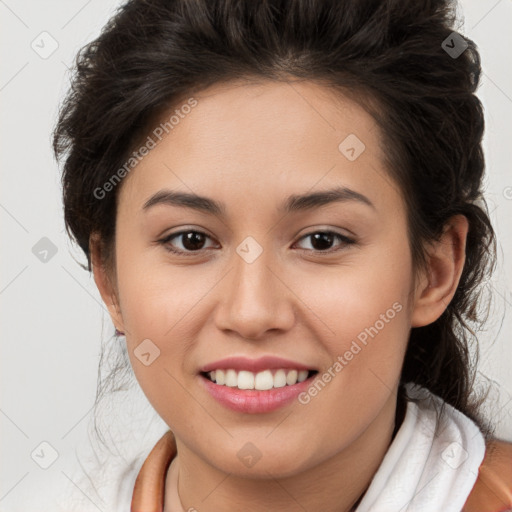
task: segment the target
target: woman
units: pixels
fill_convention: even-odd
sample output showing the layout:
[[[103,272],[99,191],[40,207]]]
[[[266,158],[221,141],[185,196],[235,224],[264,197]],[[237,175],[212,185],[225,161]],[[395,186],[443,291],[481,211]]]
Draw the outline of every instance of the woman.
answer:
[[[121,8],[100,36],[80,52],[72,89],[63,106],[54,141],[56,154],[63,159],[65,219],[68,231],[83,250],[118,335],[124,335],[133,371],[146,397],[170,429],[144,461],[125,477],[116,508],[136,512],[306,510],[356,511],[498,511],[512,507],[512,445],[494,439],[471,394],[474,372],[468,353],[480,284],[493,267],[495,238],[481,190],[484,165],[481,142],[484,125],[482,107],[474,93],[479,81],[479,56],[474,43],[453,31],[453,12],[447,1],[367,1],[131,0]]]

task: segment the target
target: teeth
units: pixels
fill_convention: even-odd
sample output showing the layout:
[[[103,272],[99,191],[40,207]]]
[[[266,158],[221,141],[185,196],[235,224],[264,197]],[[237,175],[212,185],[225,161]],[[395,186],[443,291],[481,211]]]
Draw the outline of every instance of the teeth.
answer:
[[[235,370],[231,369],[230,369],[226,371],[225,378],[225,385],[231,387],[237,387],[238,383],[238,380],[237,375]]]
[[[298,372],[298,378],[297,376],[298,382],[302,382],[306,379],[308,375],[308,371],[304,370]]]
[[[273,387],[278,388],[286,386],[286,374],[285,370],[280,369],[278,370],[277,370],[273,377]]]
[[[289,370],[286,377],[286,382],[288,385],[292,385],[296,383],[297,381],[298,374],[297,370]]]
[[[248,390],[252,389],[264,391],[274,388],[278,388],[302,382],[307,379],[309,371],[305,370],[293,370],[279,369],[275,371],[266,370],[256,373],[248,371],[239,371],[238,373],[233,369],[218,369],[208,373],[210,380],[220,385],[225,385],[229,387],[236,387],[242,390]]]
[[[255,378],[253,373],[252,372],[244,371],[240,371],[238,374],[238,388],[241,389],[254,389],[255,385]]]
[[[274,385],[273,377],[270,370],[266,370],[256,374],[255,381],[255,389],[260,390],[266,390],[271,389]]]

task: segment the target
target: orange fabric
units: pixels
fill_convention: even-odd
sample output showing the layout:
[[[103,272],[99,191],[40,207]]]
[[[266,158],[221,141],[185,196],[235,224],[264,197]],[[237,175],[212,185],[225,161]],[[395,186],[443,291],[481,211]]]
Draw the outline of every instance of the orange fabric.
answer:
[[[479,474],[475,484],[461,512],[504,512],[512,510],[512,443],[494,439],[488,442],[485,456],[479,469]],[[164,500],[165,479],[169,465],[176,454],[176,446],[173,434],[169,429],[162,437],[148,455],[141,468],[135,482],[131,506],[131,512],[163,512]]]
[[[512,443],[499,440],[492,440],[487,443],[486,455],[479,469],[479,474],[476,482],[465,504],[462,512],[504,512],[512,510]]]
[[[168,430],[162,437],[153,448],[144,462],[140,470],[135,482],[131,506],[131,512],[163,512],[165,481],[167,470],[172,460],[176,454],[176,443],[172,431]]]

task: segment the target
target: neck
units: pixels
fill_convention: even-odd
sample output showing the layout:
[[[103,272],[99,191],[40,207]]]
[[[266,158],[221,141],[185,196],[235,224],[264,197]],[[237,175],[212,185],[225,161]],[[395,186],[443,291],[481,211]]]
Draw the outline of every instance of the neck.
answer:
[[[361,500],[389,447],[403,419],[404,407],[400,400],[398,408],[396,395],[392,394],[380,413],[365,431],[347,447],[321,463],[297,474],[283,478],[249,478],[225,473],[210,465],[176,438],[177,448],[178,493],[184,510],[201,510],[201,512],[229,512],[247,508],[244,504],[251,503],[251,511],[258,512],[277,510],[284,512],[303,510],[322,510],[322,512],[352,512]],[[170,486],[168,473],[166,481],[166,496]],[[163,512],[172,512],[166,504]],[[165,498],[165,503],[169,504],[169,499]]]

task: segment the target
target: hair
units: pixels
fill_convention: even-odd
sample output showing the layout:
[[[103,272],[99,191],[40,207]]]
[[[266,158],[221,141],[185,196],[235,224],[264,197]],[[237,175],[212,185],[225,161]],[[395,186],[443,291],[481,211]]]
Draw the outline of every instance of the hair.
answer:
[[[484,323],[479,306],[485,281],[496,265],[496,241],[482,189],[484,158],[481,144],[484,127],[483,106],[475,94],[480,78],[480,56],[474,42],[455,31],[456,7],[447,0],[342,0],[130,0],[120,7],[96,39],[81,49],[77,56],[70,89],[62,105],[52,144],[57,160],[64,160],[62,179],[66,231],[85,253],[91,271],[91,239],[98,234],[103,264],[115,274],[115,229],[117,198],[121,184],[100,199],[95,193],[129,160],[137,146],[160,118],[183,99],[214,84],[240,80],[313,81],[346,96],[365,108],[380,126],[389,176],[400,187],[407,209],[409,242],[415,271],[426,268],[428,243],[439,240],[450,217],[462,213],[469,222],[464,267],[454,297],[436,322],[411,330],[400,379],[399,397],[408,381],[423,386],[472,419],[487,438],[492,430],[479,409],[485,399],[472,396],[478,352],[476,329]],[[443,47],[446,41],[466,47],[459,56],[451,55]],[[120,357],[120,367],[114,368],[113,376],[130,363],[127,357]],[[475,365],[470,358],[471,340],[475,342]],[[98,382],[97,400],[106,386]]]

